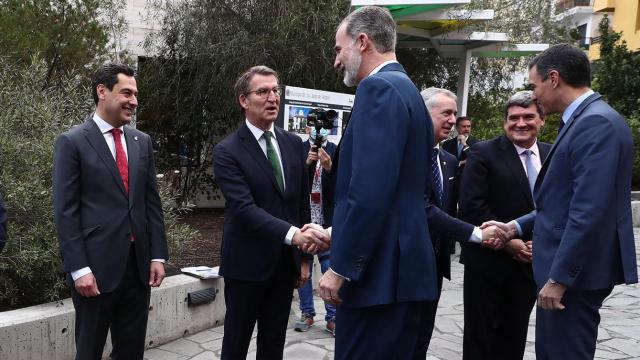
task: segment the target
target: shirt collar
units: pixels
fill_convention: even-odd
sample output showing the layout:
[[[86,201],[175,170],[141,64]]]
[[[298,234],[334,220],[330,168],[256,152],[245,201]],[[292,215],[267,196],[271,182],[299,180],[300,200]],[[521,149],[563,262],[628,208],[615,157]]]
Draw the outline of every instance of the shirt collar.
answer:
[[[533,145],[529,148],[528,149],[517,145],[514,142],[513,144],[517,151],[518,155],[521,155],[525,150],[529,150],[535,155],[539,157],[539,151],[537,143],[537,138]]]
[[[371,76],[377,73],[385,66],[392,63],[399,63],[395,60],[389,60],[382,63],[376,67],[370,72],[368,76]]]
[[[257,127],[250,123],[248,119],[244,119],[247,126],[255,138],[258,140],[262,137],[265,131]],[[268,131],[272,133],[273,137],[275,138],[274,126],[272,122]]]
[[[108,123],[99,116],[94,111],[93,118],[94,122],[96,123],[100,130],[102,134],[104,134],[111,131],[114,127]],[[122,126],[117,129],[123,130],[124,126]]]
[[[570,119],[574,112],[584,100],[593,94],[595,94],[593,90],[589,89],[589,90],[574,100],[565,110],[562,115],[562,119],[565,124],[566,124],[569,119]]]

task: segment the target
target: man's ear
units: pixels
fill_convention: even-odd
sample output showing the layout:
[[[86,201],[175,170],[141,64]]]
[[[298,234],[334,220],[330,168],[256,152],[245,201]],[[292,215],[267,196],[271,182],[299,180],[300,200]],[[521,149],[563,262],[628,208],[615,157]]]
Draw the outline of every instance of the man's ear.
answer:
[[[238,99],[238,100],[240,104],[243,109],[247,109],[249,105],[248,104],[248,99],[246,95],[245,94],[241,94]]]
[[[561,78],[558,71],[556,70],[550,70],[548,74],[548,78],[552,83],[552,85],[555,89],[556,88],[560,85],[559,84]]]
[[[107,90],[106,86],[103,84],[99,84],[96,86],[96,90],[97,94],[99,100],[105,100],[105,94]]]

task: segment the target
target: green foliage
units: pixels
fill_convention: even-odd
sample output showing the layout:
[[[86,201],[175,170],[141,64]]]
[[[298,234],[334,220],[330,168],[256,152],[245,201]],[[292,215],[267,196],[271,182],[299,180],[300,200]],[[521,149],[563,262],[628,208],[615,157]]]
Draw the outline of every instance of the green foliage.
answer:
[[[594,63],[595,70],[593,88],[600,92],[610,105],[624,116],[629,117],[639,114],[640,110],[640,54],[631,52],[627,47],[626,42],[621,40],[621,33],[614,32],[609,28],[610,24],[608,17],[604,16],[599,25],[599,29],[601,36],[600,59]]]
[[[138,126],[153,135],[159,143],[158,167],[164,171],[177,167],[179,162],[177,154],[187,155],[191,166],[183,176],[190,178],[189,196],[197,189],[211,190],[212,181],[209,171],[212,145],[237,126],[243,117],[232,90],[237,77],[251,66],[263,64],[279,71],[280,84],[329,90],[348,91],[332,68],[335,27],[348,11],[349,1],[319,0],[308,1],[296,0],[256,1],[218,0],[200,0],[176,2],[169,0],[157,0],[151,3],[157,11],[150,15],[156,19],[161,19],[162,28],[158,34],[147,39],[146,47],[149,52],[162,55],[141,62],[139,68],[141,104]]]
[[[634,139],[635,152],[634,157],[633,177],[632,182],[635,189],[640,188],[640,57],[640,53],[633,53],[627,47],[626,42],[621,40],[621,34],[611,30],[609,18],[605,15],[598,26],[601,35],[600,54],[600,59],[594,63],[594,73],[593,88],[602,94],[603,98],[616,110],[626,118],[631,128]]]
[[[3,85],[0,89],[0,140],[0,177],[1,191],[4,195],[9,217],[8,240],[5,250],[0,256],[0,309],[24,306],[50,301],[63,297],[67,293],[59,274],[60,258],[58,253],[57,240],[53,219],[51,178],[52,152],[55,136],[80,121],[90,108],[86,88],[75,78],[61,82],[55,87],[42,88],[40,80],[48,71],[48,65],[43,61],[34,61],[32,65],[20,68],[7,58],[0,58],[0,81]]]
[[[30,66],[33,55],[45,61],[47,71],[41,75],[42,88],[52,85],[63,86],[65,75],[74,72],[87,73],[91,69],[85,65],[96,64],[106,52],[108,37],[100,19],[101,7],[122,0],[116,0],[103,2],[99,0],[0,0],[0,54],[22,65]]]
[[[54,140],[57,135],[80,123],[94,107],[89,90],[80,76],[69,75],[57,84],[43,89],[40,80],[48,72],[48,64],[42,60],[35,60],[28,66],[18,65],[11,60],[0,56],[0,110],[0,190],[5,199],[9,216],[8,241],[6,247],[0,257],[0,311],[52,301],[68,296],[68,291],[62,280],[60,272],[60,259],[53,217],[52,194],[52,168]],[[197,236],[196,232],[178,222],[176,206],[168,186],[161,181],[161,193],[171,254],[179,254],[181,249]]]

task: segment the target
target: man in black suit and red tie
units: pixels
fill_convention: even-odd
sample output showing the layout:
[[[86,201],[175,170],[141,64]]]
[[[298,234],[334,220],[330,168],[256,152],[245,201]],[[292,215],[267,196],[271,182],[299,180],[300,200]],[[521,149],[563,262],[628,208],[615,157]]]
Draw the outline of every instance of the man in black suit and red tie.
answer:
[[[308,275],[309,265],[304,261],[298,247],[306,247],[315,241],[322,243],[321,250],[327,250],[329,239],[321,225],[311,225],[304,232],[300,228],[311,220],[306,160],[307,156],[301,138],[273,125],[278,115],[281,90],[276,72],[265,66],[254,66],[239,77],[234,88],[235,96],[246,117],[238,129],[226,137],[214,148],[214,175],[226,201],[220,273],[225,277],[225,296],[226,310],[221,359],[245,359],[254,328],[257,322],[257,359],[282,359],[283,351],[294,286],[302,286]]]
[[[125,65],[109,63],[100,67],[92,77],[92,92],[96,107],[95,112],[89,115],[84,123],[57,137],[55,147],[53,173],[54,212],[61,254],[76,313],[75,337],[77,354],[75,359],[101,359],[104,345],[109,329],[113,344],[112,359],[143,359],[151,286],[159,286],[165,276],[164,263],[168,258],[162,207],[157,189],[152,144],[148,135],[128,126],[137,106],[137,87],[133,69]]]

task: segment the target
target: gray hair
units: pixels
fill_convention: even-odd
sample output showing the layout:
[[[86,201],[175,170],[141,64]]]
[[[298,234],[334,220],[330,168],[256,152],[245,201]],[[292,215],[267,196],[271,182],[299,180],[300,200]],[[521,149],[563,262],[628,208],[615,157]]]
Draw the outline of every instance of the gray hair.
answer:
[[[505,106],[504,110],[505,122],[508,115],[508,109],[513,106],[517,106],[521,107],[526,108],[535,103],[538,114],[542,119],[543,115],[543,111],[539,103],[532,98],[534,92],[527,90],[517,92],[510,97]]]
[[[254,66],[249,69],[238,78],[234,86],[234,93],[236,101],[239,103],[239,98],[241,95],[245,95],[250,91],[249,88],[250,83],[254,75],[262,75],[267,76],[272,75],[278,78],[278,75],[276,71],[266,66],[262,65],[257,65],[259,66]]]
[[[434,87],[430,87],[420,92],[423,99],[428,110],[430,111],[435,104],[435,97],[440,94],[444,95],[456,101],[457,101],[457,96],[452,92],[446,89]]]
[[[373,42],[376,49],[379,53],[386,53],[395,51],[396,39],[396,24],[388,9],[376,6],[365,6],[355,10],[342,21],[340,25],[346,24],[346,33],[350,38],[355,39],[361,33],[365,33]]]

